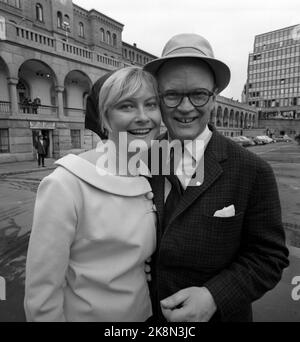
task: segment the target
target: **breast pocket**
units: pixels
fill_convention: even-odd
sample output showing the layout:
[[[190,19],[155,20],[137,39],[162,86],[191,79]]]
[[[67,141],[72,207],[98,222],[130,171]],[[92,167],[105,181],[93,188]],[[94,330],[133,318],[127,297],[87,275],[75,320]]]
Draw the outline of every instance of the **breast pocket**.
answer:
[[[221,269],[230,264],[240,248],[243,219],[244,215],[242,211],[235,216],[226,218],[214,217],[201,214],[196,218],[188,222],[182,221],[182,224],[174,229],[169,240],[169,246],[172,246],[172,253],[168,247],[169,257],[180,265],[183,262],[187,262],[192,269],[205,271],[205,269],[210,270],[214,269],[216,270]]]

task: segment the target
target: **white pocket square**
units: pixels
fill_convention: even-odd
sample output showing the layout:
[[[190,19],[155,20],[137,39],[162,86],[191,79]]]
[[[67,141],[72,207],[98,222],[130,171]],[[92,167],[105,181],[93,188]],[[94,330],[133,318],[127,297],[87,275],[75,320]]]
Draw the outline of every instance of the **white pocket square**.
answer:
[[[235,216],[235,209],[234,205],[231,205],[227,207],[222,208],[224,209],[218,210],[214,213],[214,217],[231,217]]]

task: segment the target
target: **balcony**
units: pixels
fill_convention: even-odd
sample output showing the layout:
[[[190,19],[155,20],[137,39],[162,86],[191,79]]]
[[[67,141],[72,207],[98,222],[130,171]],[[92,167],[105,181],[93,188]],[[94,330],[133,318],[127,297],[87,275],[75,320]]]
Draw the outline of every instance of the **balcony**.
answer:
[[[11,112],[11,106],[10,102],[2,101],[0,101],[0,114],[7,114]]]
[[[85,115],[85,110],[83,109],[73,108],[69,108],[65,107],[64,110],[64,115],[67,117],[74,119],[84,119]]]
[[[43,52],[47,52],[53,54],[66,58],[72,59],[78,62],[84,63],[109,70],[114,70],[128,65],[122,61],[112,58],[89,49],[86,49],[81,46],[72,44],[62,40],[21,26],[10,22],[6,22],[6,41],[20,44],[29,48],[34,48]]]
[[[19,103],[18,118],[28,120],[32,120],[36,119],[41,120],[46,119],[50,120],[54,120],[59,118],[58,113],[58,106],[53,106],[39,105],[38,108],[34,108],[31,106],[25,106]],[[64,107],[64,117],[68,122],[73,120],[77,122],[83,122],[86,113],[85,109],[74,108],[70,108]],[[11,115],[11,103],[6,101],[0,101],[0,115],[4,118],[9,118]]]
[[[37,108],[33,108],[32,106],[24,106],[23,104],[19,104],[19,114],[20,114],[41,115],[47,117],[52,117],[50,118],[56,117],[57,119],[58,115],[58,107],[54,106],[39,105]]]

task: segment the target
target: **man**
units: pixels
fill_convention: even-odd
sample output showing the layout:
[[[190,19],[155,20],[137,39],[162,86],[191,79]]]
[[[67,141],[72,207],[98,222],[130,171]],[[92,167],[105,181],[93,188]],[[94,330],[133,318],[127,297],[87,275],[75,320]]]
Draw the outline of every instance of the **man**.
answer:
[[[163,50],[162,57],[148,63],[144,68],[156,76],[162,101],[161,106],[163,120],[169,132],[162,139],[189,141],[193,144],[197,141],[202,141],[205,149],[204,154],[196,153],[192,155],[195,163],[193,177],[179,175],[179,183],[162,175],[152,177],[151,183],[158,215],[157,250],[153,258],[152,275],[153,304],[158,320],[177,321],[252,321],[251,303],[275,286],[281,278],[282,271],[288,264],[288,251],[285,245],[285,237],[281,219],[280,204],[276,182],[271,168],[265,161],[221,135],[213,127],[208,124],[211,112],[214,108],[216,97],[228,84],[230,79],[230,70],[224,63],[214,58],[212,49],[208,41],[199,35],[191,34],[180,34],[170,39]],[[180,162],[185,166],[186,149]]]
[[[37,151],[38,159],[38,166],[39,168],[42,162],[42,167],[45,167],[44,161],[46,154],[46,150],[47,146],[46,145],[46,141],[44,139],[42,134],[40,134],[35,147]]]

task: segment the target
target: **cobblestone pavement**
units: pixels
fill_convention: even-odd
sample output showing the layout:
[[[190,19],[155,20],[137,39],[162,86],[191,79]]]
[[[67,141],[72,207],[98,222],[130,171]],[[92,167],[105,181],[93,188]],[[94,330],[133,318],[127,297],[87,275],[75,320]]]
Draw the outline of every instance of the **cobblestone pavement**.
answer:
[[[0,276],[4,277],[7,283],[6,301],[0,301],[0,321],[7,321],[16,322],[25,320],[23,306],[24,290],[25,268],[28,241],[30,233],[35,197],[40,180],[53,170],[35,170],[31,173],[29,169],[23,175],[20,166],[15,174],[12,169],[11,175],[0,176]],[[275,173],[279,189],[282,207],[283,221],[285,225],[287,240],[291,254],[290,259],[290,266],[284,272],[282,280],[275,288],[254,304],[254,320],[259,321],[300,321],[300,301],[292,301],[291,294],[293,288],[291,281],[296,276],[300,276],[300,151],[300,146],[287,143],[278,143],[268,145],[251,147],[250,150],[270,162]]]

